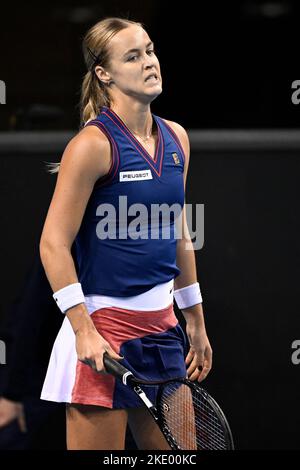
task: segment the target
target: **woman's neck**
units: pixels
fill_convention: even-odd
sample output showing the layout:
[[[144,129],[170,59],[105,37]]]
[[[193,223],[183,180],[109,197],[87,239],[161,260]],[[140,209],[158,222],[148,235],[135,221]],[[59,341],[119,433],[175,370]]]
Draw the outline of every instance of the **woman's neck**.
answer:
[[[150,108],[150,105],[133,104],[118,104],[112,103],[111,108],[124,122],[131,131],[137,134],[142,137],[146,137],[153,132],[152,131],[153,120]]]

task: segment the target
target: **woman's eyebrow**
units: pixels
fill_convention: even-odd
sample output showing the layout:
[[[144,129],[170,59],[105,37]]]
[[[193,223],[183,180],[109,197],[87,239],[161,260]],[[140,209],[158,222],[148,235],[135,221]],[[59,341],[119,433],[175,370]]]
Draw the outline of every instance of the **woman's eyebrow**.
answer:
[[[135,52],[137,52],[141,49],[136,48],[132,48],[134,49],[131,49],[127,51],[123,54],[123,57],[130,53]],[[151,45],[154,46],[154,45],[153,41],[150,41],[146,46],[146,48],[150,47]]]

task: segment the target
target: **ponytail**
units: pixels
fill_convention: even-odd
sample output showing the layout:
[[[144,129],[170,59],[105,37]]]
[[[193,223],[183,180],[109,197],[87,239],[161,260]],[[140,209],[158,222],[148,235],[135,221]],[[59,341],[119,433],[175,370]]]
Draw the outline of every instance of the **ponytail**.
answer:
[[[100,111],[103,106],[110,106],[110,98],[107,89],[108,86],[102,83],[98,78],[94,71],[89,71],[85,75],[83,81],[81,89],[80,108],[81,115],[80,116],[80,126],[83,127],[90,120],[96,118]]]

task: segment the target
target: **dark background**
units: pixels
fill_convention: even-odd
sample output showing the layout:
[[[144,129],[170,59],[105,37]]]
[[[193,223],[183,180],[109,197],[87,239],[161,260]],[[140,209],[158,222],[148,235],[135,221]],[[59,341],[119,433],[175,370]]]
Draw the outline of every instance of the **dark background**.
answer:
[[[7,85],[7,105],[1,110],[0,125],[1,130],[28,128],[76,129],[78,125],[78,105],[81,81],[85,72],[81,49],[81,40],[88,28],[104,16],[121,15],[144,23],[150,36],[154,40],[162,68],[164,92],[153,104],[153,110],[167,118],[179,121],[188,128],[251,127],[298,127],[299,111],[296,106],[291,106],[291,83],[295,79],[299,61],[298,33],[300,16],[298,3],[292,0],[278,1],[241,0],[237,2],[199,2],[187,1],[179,5],[164,1],[122,1],[112,0],[108,2],[90,1],[63,1],[40,5],[28,2],[18,4],[7,2],[1,16],[0,41],[1,54],[0,77]]]
[[[81,51],[81,38],[89,27],[104,16],[121,15],[143,22],[155,44],[161,64],[164,83],[164,93],[153,103],[152,111],[161,116],[179,122],[188,129],[200,129],[200,146],[191,138],[192,150],[186,199],[189,204],[205,203],[205,243],[203,249],[196,252],[198,276],[203,295],[207,327],[214,351],[214,368],[204,384],[222,406],[230,422],[238,449],[299,449],[300,414],[298,400],[300,366],[293,365],[291,343],[300,338],[299,323],[299,146],[269,144],[250,147],[242,143],[234,149],[212,144],[210,148],[201,145],[202,130],[215,129],[216,143],[221,131],[242,129],[246,131],[272,129],[275,136],[286,130],[299,128],[300,107],[291,103],[291,83],[297,79],[298,56],[299,5],[294,1],[259,2],[255,1],[225,2],[185,2],[177,6],[168,2],[110,1],[109,6],[104,2],[62,2],[41,7],[28,4],[7,6],[1,21],[0,41],[1,47],[0,79],[7,83],[7,104],[0,107],[0,130],[9,134],[0,133],[1,255],[2,261],[0,315],[4,317],[30,266],[57,177],[46,174],[44,161],[59,161],[66,141],[77,131],[79,124],[78,105],[81,81],[85,71]],[[21,131],[35,131],[37,140],[44,130],[58,131],[52,146],[45,143],[33,151],[29,144],[17,145],[14,141]],[[70,130],[64,139],[59,131]],[[10,136],[11,146],[4,144]]]

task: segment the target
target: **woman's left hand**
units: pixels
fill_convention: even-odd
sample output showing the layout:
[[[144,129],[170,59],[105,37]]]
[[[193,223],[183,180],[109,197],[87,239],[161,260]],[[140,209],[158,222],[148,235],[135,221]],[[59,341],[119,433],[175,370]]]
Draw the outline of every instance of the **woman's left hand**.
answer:
[[[188,367],[187,373],[188,380],[200,382],[206,378],[212,366],[212,349],[206,333],[204,322],[188,321],[186,325],[186,331],[190,345],[190,349],[186,357],[185,362]]]

